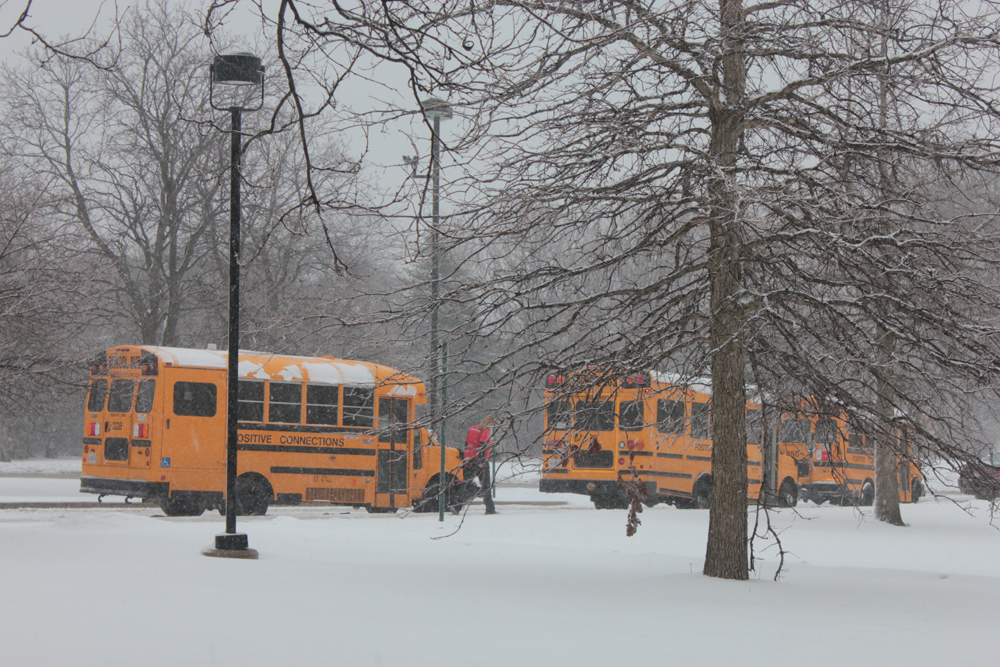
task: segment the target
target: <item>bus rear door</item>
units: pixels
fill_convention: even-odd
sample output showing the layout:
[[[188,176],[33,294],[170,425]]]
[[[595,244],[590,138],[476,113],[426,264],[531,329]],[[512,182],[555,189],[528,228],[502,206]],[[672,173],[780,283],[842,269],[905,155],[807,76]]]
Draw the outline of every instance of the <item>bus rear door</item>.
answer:
[[[137,470],[150,471],[152,449],[153,403],[155,396],[156,380],[151,377],[137,380],[133,414],[129,414],[131,425],[130,434],[131,438],[130,443],[129,467]]]
[[[110,380],[107,403],[107,410],[104,416],[105,448],[104,455],[107,462],[125,467],[130,467],[130,444],[133,421],[133,414],[132,410],[135,391],[135,379],[131,377],[112,377]]]

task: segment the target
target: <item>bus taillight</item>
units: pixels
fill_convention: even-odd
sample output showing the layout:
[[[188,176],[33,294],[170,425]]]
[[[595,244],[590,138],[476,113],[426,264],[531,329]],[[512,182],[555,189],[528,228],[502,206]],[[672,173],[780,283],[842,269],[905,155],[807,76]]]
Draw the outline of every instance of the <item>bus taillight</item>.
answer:
[[[144,438],[148,437],[149,429],[147,424],[135,424],[133,430],[133,438]]]
[[[91,422],[86,425],[86,436],[100,436],[100,426],[99,422]]]

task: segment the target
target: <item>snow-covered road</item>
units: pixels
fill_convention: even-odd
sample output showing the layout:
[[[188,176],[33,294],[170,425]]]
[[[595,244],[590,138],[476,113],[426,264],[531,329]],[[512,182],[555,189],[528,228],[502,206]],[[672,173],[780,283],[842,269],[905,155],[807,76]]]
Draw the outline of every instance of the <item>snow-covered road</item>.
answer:
[[[784,574],[778,583],[771,581],[777,562],[777,549],[757,544],[758,574],[742,584],[701,577],[708,512],[659,507],[644,511],[638,536],[625,538],[625,512],[592,510],[581,497],[542,495],[530,487],[500,487],[498,516],[485,517],[481,506],[439,524],[436,515],[377,515],[333,507],[274,508],[267,516],[240,518],[239,528],[261,554],[258,561],[211,559],[200,555],[225,525],[218,513],[168,520],[157,508],[0,510],[0,665],[590,665],[995,665],[999,654],[1000,532],[990,525],[986,504],[959,497],[903,507],[907,528],[886,527],[850,508],[807,505],[773,514],[787,553]],[[1,477],[0,498],[75,498],[76,480]]]

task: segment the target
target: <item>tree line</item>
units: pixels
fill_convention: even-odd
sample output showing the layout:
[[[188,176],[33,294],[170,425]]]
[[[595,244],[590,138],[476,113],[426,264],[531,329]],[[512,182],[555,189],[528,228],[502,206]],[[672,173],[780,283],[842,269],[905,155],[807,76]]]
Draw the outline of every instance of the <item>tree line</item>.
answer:
[[[262,130],[247,140],[247,334],[248,347],[373,358],[460,389],[457,400],[427,418],[434,423],[488,410],[498,414],[514,450],[528,451],[541,437],[539,381],[548,372],[585,366],[672,371],[688,378],[710,376],[713,388],[713,488],[705,574],[737,580],[748,577],[745,403],[749,390],[766,397],[773,414],[798,408],[804,395],[866,427],[876,447],[876,517],[902,525],[894,476],[898,429],[906,428],[921,458],[958,466],[989,445],[998,369],[997,90],[993,83],[1000,44],[998,5],[921,0],[785,0],[752,4],[737,0],[454,0],[337,6],[287,0],[263,17],[279,83]],[[63,308],[86,320],[92,343],[131,336],[143,343],[194,345],[223,336],[220,174],[225,172],[224,134],[212,125],[204,74],[195,66],[233,43],[224,26],[226,2],[212,2],[197,16],[152,3],[121,25],[122,50],[82,49],[77,59],[43,48],[28,69],[4,71],[3,159],[41,185],[34,224],[72,232],[80,241],[71,268],[89,262],[80,285],[93,308]],[[462,122],[444,140],[449,210],[432,230],[426,183],[415,181],[388,198],[365,179],[364,150],[336,142],[337,132],[384,129],[431,97],[446,99]],[[405,69],[410,97],[397,103],[345,104],[339,94],[351,80],[372,81],[389,68]],[[427,344],[431,311],[451,361]],[[399,213],[406,196],[418,202],[414,216]]]

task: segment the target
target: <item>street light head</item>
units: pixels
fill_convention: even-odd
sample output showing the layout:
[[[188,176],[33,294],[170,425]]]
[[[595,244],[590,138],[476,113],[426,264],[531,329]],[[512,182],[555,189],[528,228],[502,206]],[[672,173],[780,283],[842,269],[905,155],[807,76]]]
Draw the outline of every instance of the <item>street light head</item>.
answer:
[[[254,85],[262,85],[263,81],[264,71],[260,58],[249,53],[241,52],[240,53],[222,54],[216,55],[211,66],[212,82],[216,84],[241,86]]]
[[[426,117],[432,119],[436,118],[445,119],[452,119],[452,108],[448,102],[439,98],[429,98],[421,102],[421,109]]]

